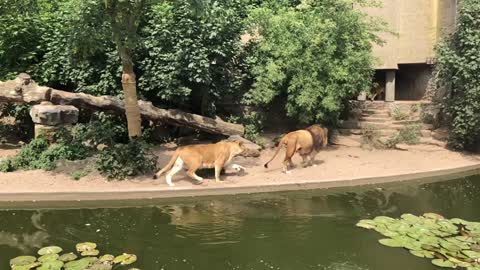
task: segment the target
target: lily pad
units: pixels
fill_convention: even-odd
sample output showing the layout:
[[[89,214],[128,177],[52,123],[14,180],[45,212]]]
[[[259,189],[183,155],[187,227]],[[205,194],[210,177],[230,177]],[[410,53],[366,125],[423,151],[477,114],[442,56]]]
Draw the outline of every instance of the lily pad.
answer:
[[[14,266],[13,265],[12,270],[26,270],[33,269],[41,265],[41,263],[37,262],[32,263],[27,265],[19,266]]]
[[[467,256],[472,259],[480,259],[480,252],[473,251],[469,250],[462,250],[461,252]]]
[[[115,256],[108,254],[106,254],[102,256],[99,259],[99,261],[103,263],[104,262],[113,262],[115,258]]]
[[[98,263],[91,265],[89,268],[89,270],[110,270],[114,267],[110,264],[107,264]]]
[[[375,221],[371,220],[361,220],[355,225],[358,227],[364,228],[367,229],[373,229],[377,226]]]
[[[380,239],[379,242],[380,243],[383,245],[390,247],[402,247],[404,246],[402,242],[394,239]]]
[[[38,258],[38,261],[44,263],[44,262],[55,261],[59,258],[59,255],[54,253],[49,253],[51,254],[47,254],[42,256]]]
[[[65,264],[64,267],[66,269],[83,269],[87,267],[90,263],[90,262],[86,260],[80,259],[81,260],[77,260],[71,261]]]
[[[380,223],[387,224],[395,221],[396,220],[390,217],[384,216],[378,216],[376,217],[375,217],[373,221],[377,223]]]
[[[466,221],[462,219],[458,218],[452,218],[454,219],[450,219],[450,223],[451,222],[454,224],[468,225],[469,222]]]
[[[432,260],[432,263],[437,266],[441,267],[450,268],[455,268],[455,264],[452,262],[448,260],[437,259],[433,259],[435,260]]]
[[[137,260],[137,256],[133,254],[129,254],[125,253],[116,257],[115,256],[114,262],[115,264],[128,265],[133,263]]]
[[[95,249],[94,250],[90,250],[84,251],[80,254],[83,256],[97,256],[99,253],[99,251]]]
[[[446,219],[443,216],[435,213],[427,213],[423,214],[424,217],[432,219],[439,220]]]
[[[86,242],[82,243],[78,243],[76,246],[76,250],[81,253],[86,251],[95,250],[97,246],[97,244],[90,242]]]
[[[10,266],[24,266],[29,265],[33,263],[37,260],[35,257],[31,256],[21,256],[14,258],[10,260]]]
[[[38,251],[38,255],[43,256],[43,255],[52,254],[57,254],[61,252],[62,252],[63,249],[61,247],[55,246],[49,246],[47,247],[42,248]]]
[[[60,261],[56,260],[52,261],[47,261],[43,263],[42,264],[41,266],[36,269],[38,270],[61,270],[64,265],[64,263]]]
[[[414,255],[418,257],[426,258],[430,258],[431,259],[435,257],[434,254],[434,252],[426,250],[410,250],[409,252]]]
[[[62,255],[57,259],[64,262],[69,262],[74,260],[78,258],[78,256],[73,253],[67,253]]]

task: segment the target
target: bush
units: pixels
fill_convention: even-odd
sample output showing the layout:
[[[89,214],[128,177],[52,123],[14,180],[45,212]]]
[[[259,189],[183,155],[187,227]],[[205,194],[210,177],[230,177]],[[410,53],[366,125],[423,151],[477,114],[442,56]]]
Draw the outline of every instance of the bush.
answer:
[[[393,119],[398,121],[402,120],[406,120],[409,119],[409,113],[404,111],[400,108],[396,106],[391,110],[391,115]]]
[[[403,143],[411,145],[419,144],[420,143],[421,133],[421,125],[415,124],[411,124],[413,125],[408,125],[402,128],[397,135],[387,140],[386,144],[385,142],[387,148],[394,148],[398,144]]]
[[[83,144],[72,137],[63,137],[54,144],[50,144],[45,138],[40,137],[33,140],[28,144],[24,146],[16,156],[0,162],[0,171],[5,172],[10,172],[21,169],[28,170],[39,169],[48,170],[52,170],[56,168],[56,165],[59,160],[79,160],[84,159],[92,154],[92,150],[87,147]]]
[[[362,128],[362,144],[361,142],[362,147],[366,148],[370,148],[381,149],[385,148],[385,144],[380,140],[381,136],[380,130],[374,126],[372,125],[366,125],[366,126]]]
[[[370,17],[354,8],[351,1],[323,0],[321,1],[304,1],[294,8],[282,7],[275,9],[263,7],[257,8],[252,11],[249,18],[250,28],[258,31],[259,37],[253,44],[253,53],[248,59],[254,79],[253,87],[245,96],[244,102],[248,105],[252,105],[265,108],[278,96],[286,96],[287,102],[286,106],[287,114],[304,123],[318,122],[329,123],[336,123],[342,112],[346,109],[348,100],[359,93],[370,89],[373,72],[372,42],[379,41],[374,34],[383,24],[374,24]],[[361,5],[367,1],[360,1]]]
[[[480,145],[480,58],[479,54],[480,34],[480,0],[465,0],[460,2],[460,6],[456,32],[444,42],[437,47],[437,64],[436,68],[438,73],[437,84],[438,88],[444,88],[448,91],[443,102],[450,128],[449,144],[456,149],[474,150],[476,145]]]
[[[119,180],[147,173],[153,171],[156,167],[156,163],[157,157],[150,153],[149,152],[146,144],[137,140],[133,140],[126,144],[118,144],[112,147],[109,147],[104,150],[98,155],[97,164],[98,170],[105,176],[110,179],[119,179]]]

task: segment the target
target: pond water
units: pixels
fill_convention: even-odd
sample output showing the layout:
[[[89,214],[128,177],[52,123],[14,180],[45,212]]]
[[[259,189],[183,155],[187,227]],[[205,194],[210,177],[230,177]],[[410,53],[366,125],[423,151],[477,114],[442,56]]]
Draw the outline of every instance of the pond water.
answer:
[[[377,233],[355,227],[357,220],[382,215],[397,217],[404,213],[421,214],[427,212],[435,212],[450,217],[457,217],[480,222],[480,177],[471,177],[450,181],[431,183],[409,183],[369,186],[343,189],[261,195],[237,196],[181,201],[142,207],[120,208],[40,210],[0,210],[0,269],[8,269],[8,259],[19,255],[32,254],[40,247],[53,244],[72,249],[77,242],[90,241],[98,243],[101,252],[117,253],[130,252],[139,255],[139,260],[135,266],[144,270],[182,270],[192,269],[211,270],[242,269],[266,270],[271,269],[300,270],[312,269],[335,270],[428,270],[437,269],[428,260],[415,257],[404,250],[384,247],[376,241],[382,237]]]

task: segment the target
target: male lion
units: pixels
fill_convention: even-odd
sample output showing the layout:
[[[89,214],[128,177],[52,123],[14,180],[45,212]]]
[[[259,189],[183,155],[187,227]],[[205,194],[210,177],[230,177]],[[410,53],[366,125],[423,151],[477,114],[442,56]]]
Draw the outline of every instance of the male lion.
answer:
[[[313,165],[315,157],[322,147],[325,147],[328,143],[328,129],[324,128],[317,124],[308,127],[304,130],[299,130],[289,133],[282,138],[273,157],[263,166],[268,169],[268,164],[274,159],[283,145],[286,145],[287,149],[285,159],[283,163],[283,173],[291,173],[288,170],[288,165],[292,165],[292,158],[296,151],[302,156],[304,166]]]
[[[166,176],[166,181],[169,186],[175,186],[172,182],[172,177],[182,169],[185,163],[188,168],[187,175],[192,178],[200,182],[204,179],[195,174],[196,171],[201,168],[215,168],[215,178],[216,182],[220,181],[220,172],[235,156],[243,153],[245,149],[243,142],[237,141],[232,141],[230,142],[224,141],[213,144],[202,144],[179,147],[175,152],[167,165],[153,176],[154,179],[161,176],[165,172],[169,171]],[[237,165],[233,167],[236,169],[243,167]]]
[[[268,164],[276,157],[282,147],[286,145],[286,151],[285,158],[283,162],[283,167],[282,171],[285,173],[292,173],[288,169],[289,165],[294,165],[291,159],[296,152],[300,154],[302,158],[304,164],[310,158],[309,165],[313,162],[311,155],[314,149],[314,143],[312,134],[306,130],[298,130],[289,133],[284,136],[280,141],[276,151],[272,158],[267,162],[263,166],[268,169]]]
[[[314,125],[307,127],[306,130],[308,131],[312,134],[314,143],[314,150],[318,152],[321,148],[326,146],[328,143],[328,129],[322,127],[318,124],[314,124]]]

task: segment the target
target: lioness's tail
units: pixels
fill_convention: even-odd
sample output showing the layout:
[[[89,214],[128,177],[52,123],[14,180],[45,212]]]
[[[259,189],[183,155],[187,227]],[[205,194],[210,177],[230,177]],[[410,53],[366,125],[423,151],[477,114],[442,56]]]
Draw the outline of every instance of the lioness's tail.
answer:
[[[154,179],[156,179],[166,172],[170,170],[171,170],[179,156],[179,151],[177,150],[172,156],[168,164],[153,176]]]
[[[285,143],[285,137],[283,137],[280,141],[277,147],[276,151],[273,156],[269,161],[264,164],[264,167],[267,168],[268,168],[268,164],[277,156],[281,148]]]

